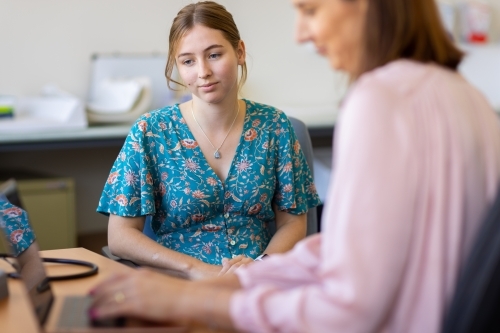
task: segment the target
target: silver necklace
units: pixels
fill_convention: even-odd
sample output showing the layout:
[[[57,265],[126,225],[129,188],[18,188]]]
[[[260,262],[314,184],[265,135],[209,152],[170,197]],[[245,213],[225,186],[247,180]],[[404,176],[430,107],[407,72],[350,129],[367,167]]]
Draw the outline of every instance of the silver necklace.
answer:
[[[222,146],[227,138],[238,116],[240,109],[238,101],[237,102],[238,106],[237,113],[225,137],[217,149],[215,146],[208,137],[197,120],[194,114],[193,107],[193,101],[192,99],[191,107],[191,111],[193,118],[204,135],[208,141],[212,146],[215,150],[213,155],[215,159],[219,159],[221,158],[220,151],[219,151]]]

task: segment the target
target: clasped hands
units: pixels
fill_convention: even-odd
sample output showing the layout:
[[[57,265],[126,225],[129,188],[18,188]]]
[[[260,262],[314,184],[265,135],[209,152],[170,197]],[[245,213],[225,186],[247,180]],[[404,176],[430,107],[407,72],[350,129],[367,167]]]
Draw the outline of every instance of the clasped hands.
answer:
[[[225,258],[222,259],[222,268],[220,272],[219,271],[218,276],[220,276],[233,273],[239,268],[253,262],[253,259],[245,256],[243,255],[239,255],[231,259]]]
[[[206,263],[199,261],[194,265],[186,276],[179,275],[181,277],[190,280],[202,280],[204,279],[223,276],[234,273],[238,269],[246,265],[253,262],[253,259],[243,255],[239,255],[231,259],[227,258],[222,258],[222,265],[215,265]],[[160,270],[170,275],[177,276],[176,274],[172,274],[164,270]]]

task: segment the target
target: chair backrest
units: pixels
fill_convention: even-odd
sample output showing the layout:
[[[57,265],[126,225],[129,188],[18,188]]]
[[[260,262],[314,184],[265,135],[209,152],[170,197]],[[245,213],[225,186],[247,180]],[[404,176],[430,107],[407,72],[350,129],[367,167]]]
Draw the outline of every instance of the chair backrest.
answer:
[[[296,118],[292,117],[288,117],[291,123],[294,128],[295,133],[301,146],[301,148],[304,154],[314,180],[313,157],[313,151],[312,142],[307,128],[305,124],[300,120]],[[307,236],[318,232],[317,209],[315,207],[308,210],[307,217]]]
[[[465,263],[458,280],[454,295],[447,314],[444,319],[442,333],[449,333],[498,332],[500,332],[500,209],[500,190],[496,199],[489,210],[475,240],[470,254]]]
[[[147,216],[145,222],[143,230],[143,233],[150,238],[156,241],[157,237],[151,226],[152,220],[152,216]]]

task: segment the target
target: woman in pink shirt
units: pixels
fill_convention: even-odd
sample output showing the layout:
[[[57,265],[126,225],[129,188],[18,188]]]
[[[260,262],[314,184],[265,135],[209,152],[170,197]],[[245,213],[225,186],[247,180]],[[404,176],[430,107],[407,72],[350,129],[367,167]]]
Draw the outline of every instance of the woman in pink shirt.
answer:
[[[297,12],[296,38],[300,42],[313,41],[319,53],[327,57],[332,68],[347,72],[352,77],[352,85],[343,103],[335,137],[334,161],[335,173],[330,185],[322,221],[323,231],[300,242],[289,253],[273,255],[259,262],[244,265],[236,259],[225,263],[226,274],[216,279],[194,282],[179,280],[144,270],[125,276],[114,276],[91,291],[95,298],[89,315],[95,319],[123,315],[161,322],[197,322],[213,327],[255,332],[438,332],[454,289],[459,269],[468,253],[482,217],[495,197],[500,176],[500,130],[497,117],[483,96],[455,71],[463,55],[448,38],[442,26],[433,0],[292,0]]]

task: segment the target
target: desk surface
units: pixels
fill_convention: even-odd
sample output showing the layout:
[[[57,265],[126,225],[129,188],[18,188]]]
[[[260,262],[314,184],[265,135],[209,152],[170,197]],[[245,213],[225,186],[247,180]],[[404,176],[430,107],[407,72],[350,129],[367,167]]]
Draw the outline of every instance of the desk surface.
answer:
[[[55,300],[45,328],[49,332],[54,331],[56,320],[56,316],[52,315],[59,313],[62,304],[62,300],[61,296],[70,295],[86,295],[92,287],[113,273],[122,272],[132,272],[131,268],[108,259],[100,255],[83,248],[60,249],[59,250],[41,251],[41,255],[44,257],[78,259],[90,261],[98,265],[99,269],[99,273],[93,276],[81,279],[64,281],[57,281],[50,283],[55,296]],[[37,321],[33,312],[31,312],[30,305],[27,293],[21,281],[9,279],[8,283],[10,296],[7,299],[0,301],[0,332],[5,333],[16,333],[20,332],[24,333],[39,332]],[[56,275],[73,273],[87,269],[74,266],[54,264],[47,264],[46,267],[49,275]],[[137,329],[130,328],[126,329],[102,329],[97,331],[112,333],[117,331],[131,333],[135,333],[142,332],[144,329]],[[170,328],[162,328],[161,331],[167,333],[179,333],[180,329]],[[0,261],[0,269],[11,271],[10,266],[5,263]],[[205,332],[200,328],[189,331],[192,332]],[[151,332],[154,329],[148,329],[143,332]]]
[[[125,125],[101,126],[93,126],[83,129],[78,129],[66,130],[62,129],[58,131],[27,132],[11,133],[4,133],[0,134],[0,144],[6,143],[23,142],[55,141],[86,140],[93,139],[94,140],[116,138],[124,138],[128,133],[132,125],[130,123]]]
[[[61,296],[68,295],[86,295],[90,289],[102,280],[114,272],[127,272],[133,269],[126,266],[110,260],[104,257],[83,248],[73,248],[60,250],[40,251],[43,257],[63,258],[87,260],[96,264],[99,268],[99,274],[82,279],[52,282],[51,285],[55,296],[55,301],[50,314],[58,313],[61,306]],[[38,332],[38,324],[34,314],[30,312],[30,305],[27,293],[22,282],[18,280],[9,279],[8,283],[9,287],[9,298],[5,300],[0,301],[0,332],[7,333],[21,332],[25,333],[34,332]],[[49,275],[58,275],[78,272],[88,268],[83,267],[54,264],[45,264]],[[55,316],[49,316],[46,328],[49,332],[55,325]],[[9,266],[3,263],[0,267],[6,270],[11,270]]]
[[[65,130],[46,132],[14,133],[4,133],[0,134],[0,152],[56,149],[77,148],[81,147],[86,148],[112,146],[121,146],[130,129],[131,124],[126,125],[104,126],[94,126],[79,130]]]

